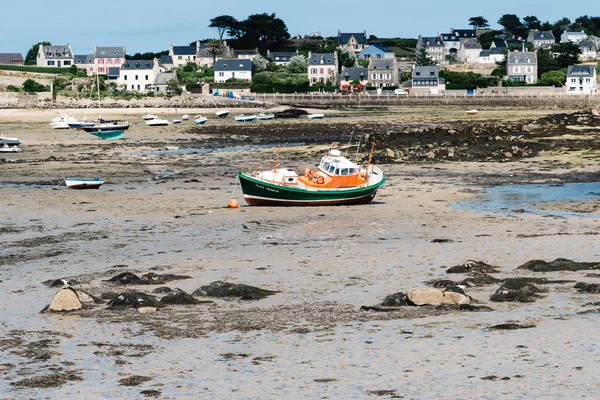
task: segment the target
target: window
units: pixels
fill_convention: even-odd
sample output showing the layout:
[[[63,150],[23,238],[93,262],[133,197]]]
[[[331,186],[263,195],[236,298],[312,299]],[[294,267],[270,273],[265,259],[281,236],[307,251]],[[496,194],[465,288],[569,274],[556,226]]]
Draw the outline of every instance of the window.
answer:
[[[145,75],[145,79],[146,81],[149,80],[149,76],[147,75]]]
[[[318,69],[315,68],[311,69],[311,73],[314,74],[318,73],[317,72],[317,70]]]
[[[324,73],[324,69],[322,68],[320,68],[319,73],[322,74]]]
[[[104,72],[104,68],[102,67],[100,67],[99,70],[99,72]]]
[[[71,61],[65,60],[64,63],[65,66],[70,65],[71,65]]]
[[[139,85],[137,85],[137,90],[140,90],[141,88],[141,86]]]
[[[135,75],[135,80],[138,80],[139,78],[139,76],[137,75]]]
[[[131,86],[132,91],[135,87],[134,85],[131,85]]]
[[[224,77],[224,72],[219,72],[219,77]]]
[[[527,67],[527,72],[529,73],[533,72],[533,68],[530,66]]]
[[[391,79],[391,74],[387,73],[389,74],[386,74],[386,79],[389,79],[387,80]]]
[[[55,64],[55,62],[53,61],[47,61],[47,65],[52,66],[56,65]]]
[[[312,79],[312,83],[316,83],[316,78],[313,77]]]
[[[430,76],[435,76],[435,74],[432,70],[430,73]]]
[[[243,64],[239,64],[239,67],[242,68],[245,66]]]
[[[416,76],[420,76],[420,72],[418,70],[415,74]]]
[[[120,59],[116,59],[115,62],[115,64],[120,64],[121,62],[121,60]]]
[[[373,73],[372,75],[372,79],[376,79],[377,74]]]
[[[112,64],[112,59],[107,59],[107,64]]]
[[[127,75],[124,75],[124,79],[126,82],[127,78]]]
[[[101,51],[100,55],[101,53],[101,56],[105,56],[105,51]]]
[[[182,60],[182,56],[178,56],[178,59],[181,60]]]

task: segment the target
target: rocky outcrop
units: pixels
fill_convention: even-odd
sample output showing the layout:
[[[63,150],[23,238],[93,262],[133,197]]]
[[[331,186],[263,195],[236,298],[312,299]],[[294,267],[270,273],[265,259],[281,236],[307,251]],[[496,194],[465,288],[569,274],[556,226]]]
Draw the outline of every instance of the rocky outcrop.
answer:
[[[79,297],[78,292],[72,288],[68,287],[62,289],[58,292],[57,292],[48,308],[48,311],[53,312],[66,312],[78,310],[82,308],[83,304]]]
[[[524,269],[536,272],[570,271],[591,270],[600,269],[600,262],[576,262],[568,259],[558,258],[550,262],[548,262],[541,260],[531,260],[521,265],[516,269]]]
[[[159,301],[164,304],[180,305],[191,304],[200,304],[201,302],[193,297],[193,296],[178,288],[176,288]]]
[[[491,296],[490,300],[496,302],[533,302],[542,296],[538,295],[547,291],[539,288],[531,283],[528,279],[511,278],[506,280],[505,280],[498,290]]]
[[[169,274],[161,275],[153,273],[146,273],[140,277],[132,273],[128,272],[125,272],[109,279],[108,281],[112,283],[123,285],[151,285],[164,284],[171,281],[177,280],[188,279],[192,278],[189,276],[177,275]]]
[[[469,260],[463,264],[451,267],[447,271],[447,273],[464,273],[471,274],[475,273],[484,274],[495,273],[499,273],[499,267],[493,266],[480,261]]]
[[[102,296],[110,299],[108,307],[113,309],[120,308],[130,308],[151,307],[155,307],[159,304],[155,297],[141,292],[128,292],[119,294],[109,293]]]
[[[194,296],[213,297],[220,298],[239,298],[243,300],[252,300],[261,299],[279,292],[259,288],[243,284],[236,284],[220,281],[215,281],[196,290],[191,294]]]
[[[580,282],[578,282],[574,287],[580,291],[580,292],[593,293],[600,293],[600,284],[595,284]]]

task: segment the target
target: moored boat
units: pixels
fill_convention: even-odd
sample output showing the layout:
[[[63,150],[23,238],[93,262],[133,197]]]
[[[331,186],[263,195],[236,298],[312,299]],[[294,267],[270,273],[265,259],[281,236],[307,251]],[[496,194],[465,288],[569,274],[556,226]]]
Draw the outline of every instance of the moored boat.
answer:
[[[190,118],[189,115],[185,114],[186,115],[183,115],[181,119],[184,121],[190,120],[188,119]]]
[[[463,113],[466,115],[474,115],[478,113],[478,110],[474,109],[470,110],[468,110]]]
[[[324,118],[324,114],[309,114],[308,117],[311,120],[319,120]]]
[[[172,123],[174,124],[178,124],[182,122],[182,120],[180,119],[173,119]]]
[[[153,114],[147,114],[143,116],[143,120],[152,120],[158,118],[158,116]]]
[[[218,110],[220,111],[216,111],[215,114],[218,117],[223,118],[228,116],[230,112],[227,110]]]
[[[275,118],[275,114],[271,113],[266,113],[262,112],[258,114],[257,117],[258,120],[270,120]]]
[[[104,183],[103,179],[97,178],[91,179],[69,178],[65,178],[64,182],[69,189],[99,189]]]
[[[246,172],[240,171],[238,175],[246,202],[251,205],[276,206],[309,206],[365,204],[373,200],[379,187],[385,183],[386,179],[381,169],[369,162],[365,166],[360,166],[342,156],[339,150],[332,148],[321,160],[319,167],[315,170],[308,168],[304,171],[304,175],[298,175],[296,171],[290,168],[278,168],[261,171]]]
[[[249,115],[239,114],[241,115],[236,115],[235,118],[236,122],[255,122],[257,119],[257,115]]]
[[[158,118],[154,118],[156,119],[146,120],[145,119],[145,123],[149,126],[165,126],[169,125],[169,121],[164,119]]]
[[[0,152],[3,153],[16,152],[20,152],[21,148],[20,147],[21,143],[17,138],[13,138],[5,137],[0,133]]]
[[[195,117],[194,120],[196,124],[203,125],[208,121],[208,118],[199,115]]]

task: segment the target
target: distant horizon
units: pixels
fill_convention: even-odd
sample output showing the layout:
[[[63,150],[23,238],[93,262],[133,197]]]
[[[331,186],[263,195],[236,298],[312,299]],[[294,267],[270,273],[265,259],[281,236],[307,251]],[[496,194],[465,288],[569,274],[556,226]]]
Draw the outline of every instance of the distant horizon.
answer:
[[[363,32],[383,38],[416,38],[420,35],[433,36],[453,29],[471,29],[468,19],[472,17],[481,16],[487,19],[491,29],[503,29],[496,23],[503,14],[515,14],[520,18],[533,15],[543,22],[548,21],[552,23],[564,17],[569,18],[573,23],[576,18],[592,14],[586,10],[598,10],[597,1],[585,0],[578,2],[576,11],[563,9],[563,2],[536,0],[526,2],[509,0],[501,4],[462,4],[443,2],[432,2],[431,10],[424,10],[420,4],[394,4],[378,6],[372,10],[365,9],[364,3],[357,0],[332,0],[320,5],[319,13],[315,13],[312,8],[287,4],[270,0],[256,0],[251,3],[233,0],[226,4],[200,4],[187,0],[181,0],[177,5],[177,9],[165,8],[156,0],[146,0],[141,8],[136,0],[126,3],[108,0],[103,3],[103,10],[117,10],[98,12],[72,0],[61,0],[54,2],[33,0],[30,8],[36,13],[23,14],[19,2],[11,2],[2,6],[5,15],[15,17],[6,19],[0,27],[0,53],[21,53],[24,58],[32,45],[46,40],[56,46],[70,44],[75,55],[92,54],[94,46],[126,46],[127,55],[150,52],[156,53],[170,49],[171,44],[180,46],[187,45],[194,41],[218,37],[216,29],[209,28],[210,19],[220,15],[230,15],[241,21],[252,14],[274,13],[286,23],[289,33],[292,37],[320,32],[323,37],[337,36],[337,32]],[[60,19],[55,18],[58,2],[60,6]],[[119,19],[110,17],[112,12],[118,13]],[[92,19],[98,15],[97,25]],[[23,28],[26,19],[27,28]],[[155,10],[160,10],[158,17]]]

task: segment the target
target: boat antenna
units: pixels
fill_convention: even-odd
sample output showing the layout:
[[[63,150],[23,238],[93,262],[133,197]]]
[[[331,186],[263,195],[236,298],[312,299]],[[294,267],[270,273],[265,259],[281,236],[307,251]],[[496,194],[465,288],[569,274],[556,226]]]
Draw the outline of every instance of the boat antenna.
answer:
[[[97,89],[98,96],[99,108],[99,119],[101,120],[102,118],[100,102],[101,102],[100,94],[99,77],[98,73],[96,71]]]
[[[279,166],[278,162],[280,153],[280,146],[278,145],[277,149],[277,153],[276,157],[275,166],[274,173],[278,168],[278,164]]]
[[[358,162],[359,153],[361,144],[361,141],[362,137],[359,137],[359,141],[357,146],[357,150],[355,158],[355,164],[359,163]]]
[[[369,168],[371,163],[373,151],[374,150],[375,142],[372,142],[372,147],[369,156],[366,169],[366,173],[364,174],[368,174]]]
[[[351,145],[354,132],[354,129],[352,129],[351,136],[349,141],[348,146],[346,149],[345,155],[344,156],[346,157],[348,153],[348,151]]]

